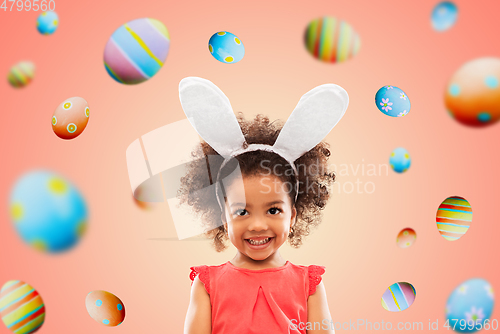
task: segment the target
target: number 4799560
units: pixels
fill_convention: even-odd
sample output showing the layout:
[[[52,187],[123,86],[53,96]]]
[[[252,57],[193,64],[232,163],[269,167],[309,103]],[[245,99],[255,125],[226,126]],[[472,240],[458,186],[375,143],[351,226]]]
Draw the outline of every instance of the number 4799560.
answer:
[[[40,11],[38,10],[45,11],[55,11],[55,0],[3,0],[2,4],[0,7],[2,9],[5,11],[13,11],[14,6],[18,11]]]

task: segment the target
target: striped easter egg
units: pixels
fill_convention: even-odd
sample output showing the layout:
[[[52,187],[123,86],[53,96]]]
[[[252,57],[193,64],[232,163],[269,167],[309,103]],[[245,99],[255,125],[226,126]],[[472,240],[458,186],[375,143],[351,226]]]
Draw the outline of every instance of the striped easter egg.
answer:
[[[169,52],[170,40],[169,32],[163,23],[157,20],[149,18],[141,18],[126,23],[117,29],[112,35],[105,46],[104,55],[104,61],[105,69],[112,78],[121,83],[126,84],[137,84],[145,81],[149,79],[159,71],[163,65]]]
[[[316,19],[310,22],[305,31],[305,45],[310,54],[322,61],[332,63],[342,62],[355,56],[358,52],[360,48],[360,37],[349,24],[334,17],[326,17]]]
[[[13,280],[5,283],[0,291],[0,315],[5,325],[13,332],[17,334],[35,333],[43,324],[45,319],[45,308],[43,300],[37,291],[30,285],[18,280]]]
[[[416,297],[416,293],[415,289],[412,284],[404,282],[399,282],[391,285],[384,293],[382,297],[381,301],[383,308],[389,311],[393,312],[397,312],[402,311],[406,309],[412,305]]]
[[[447,240],[452,241],[457,240],[463,236],[468,230],[472,221],[472,209],[468,201],[462,197],[454,196],[448,198],[442,202],[437,211],[436,218],[437,227],[440,234]]]
[[[27,85],[31,82],[34,77],[35,73],[35,66],[32,62],[26,61],[22,61],[12,66],[10,70],[7,78],[12,87],[18,88],[23,87]]]

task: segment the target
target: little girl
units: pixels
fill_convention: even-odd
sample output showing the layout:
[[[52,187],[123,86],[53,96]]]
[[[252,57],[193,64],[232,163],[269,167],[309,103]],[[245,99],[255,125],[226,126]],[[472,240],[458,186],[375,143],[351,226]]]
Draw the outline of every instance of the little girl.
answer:
[[[330,85],[319,86],[305,95],[284,127],[259,114],[253,121],[245,121],[241,113],[236,118],[242,134],[240,141],[227,150],[227,138],[221,139],[214,129],[200,122],[198,110],[203,103],[214,103],[214,99],[221,99],[212,113],[218,116],[229,110],[234,115],[227,99],[211,82],[198,78],[189,78],[181,80],[181,103],[192,124],[205,141],[201,146],[202,150],[194,151],[193,156],[198,158],[189,165],[186,176],[181,179],[180,202],[190,205],[207,226],[219,226],[206,233],[218,252],[225,250],[228,239],[235,247],[238,253],[229,261],[217,266],[191,266],[191,298],[185,321],[185,334],[278,333],[334,333],[322,277],[326,267],[313,265],[305,266],[293,264],[282,257],[278,249],[288,240],[291,246],[298,248],[312,228],[320,223],[321,211],[326,205],[335,175],[328,172],[327,161],[330,154],[327,144],[321,141],[342,116],[348,104],[347,94],[340,86]],[[197,80],[204,88],[190,86],[183,80]],[[209,161],[211,174],[209,181],[202,177]],[[208,123],[210,111],[204,107],[203,114]],[[201,93],[198,103],[192,102]],[[320,119],[327,116],[337,119]],[[232,127],[228,120],[225,127]],[[310,135],[304,138],[308,130]]]

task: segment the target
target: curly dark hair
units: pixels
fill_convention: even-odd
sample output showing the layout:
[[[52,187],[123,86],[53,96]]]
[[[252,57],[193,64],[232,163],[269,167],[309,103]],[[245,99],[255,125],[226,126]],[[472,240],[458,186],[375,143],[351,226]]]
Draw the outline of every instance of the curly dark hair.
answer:
[[[288,194],[297,211],[295,224],[291,227],[288,239],[291,246],[297,248],[302,244],[303,240],[321,221],[321,212],[325,207],[330,195],[331,186],[335,180],[335,174],[328,171],[327,161],[330,155],[329,146],[326,142],[321,142],[294,162],[298,175],[299,186],[297,199],[295,202],[297,180],[290,166],[285,159],[274,153],[260,150],[243,153],[234,158],[239,165],[241,173],[244,177],[263,175],[269,175],[271,169],[277,178],[285,184],[294,186],[289,188]],[[217,252],[222,251],[227,248],[226,242],[228,238],[225,233],[224,226],[220,224],[222,211],[217,201],[214,182],[224,159],[207,142],[202,142],[191,154],[194,160],[187,165],[187,171],[185,176],[181,178],[181,186],[177,194],[181,204],[186,204],[192,207],[194,213],[201,217],[202,222],[207,228],[206,237],[213,239],[213,244]],[[279,120],[271,123],[268,117],[258,114],[253,121],[246,121],[241,111],[236,117],[246,141],[245,145],[252,144],[262,144],[273,145],[284,124]],[[220,172],[221,180],[233,171],[234,164],[228,163]],[[207,165],[210,173],[207,177]]]

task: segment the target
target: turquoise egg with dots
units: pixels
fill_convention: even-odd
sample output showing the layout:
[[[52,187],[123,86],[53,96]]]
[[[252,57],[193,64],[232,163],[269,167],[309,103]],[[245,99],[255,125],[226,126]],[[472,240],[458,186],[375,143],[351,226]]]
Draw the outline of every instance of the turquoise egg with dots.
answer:
[[[408,151],[404,148],[399,147],[401,148],[397,148],[391,153],[389,161],[391,167],[394,171],[398,173],[402,173],[407,171],[411,164],[411,159]]]
[[[494,296],[493,289],[490,283],[484,279],[480,278],[473,278],[462,283],[457,287],[453,291],[450,295],[447,302],[445,311],[446,315],[446,321],[444,326],[459,333],[473,333],[483,329],[483,331],[493,330],[494,331],[498,329],[498,319],[490,319],[494,305]]]
[[[81,194],[76,187],[64,178],[50,171],[38,170],[26,173],[16,182],[11,193],[9,206],[11,218],[18,233],[22,240],[30,246],[43,252],[52,253],[59,253],[73,248],[81,238],[87,228],[88,212],[86,204]]]
[[[397,87],[388,85],[379,89],[376,94],[375,99],[376,105],[379,110],[383,113],[388,116],[395,117],[401,117],[406,115],[409,113],[411,105],[408,97],[404,91]]]
[[[221,62],[230,64],[232,63],[236,63],[243,59],[245,52],[243,44],[239,38],[233,34],[225,31],[220,31],[211,36],[208,44],[209,50],[212,56],[216,59]]]
[[[49,35],[55,32],[58,26],[59,22],[58,15],[53,11],[47,11],[40,14],[37,20],[37,28],[40,33],[44,35]]]

